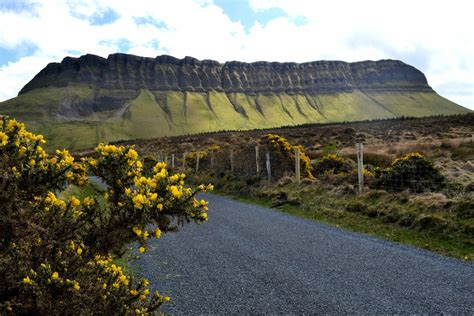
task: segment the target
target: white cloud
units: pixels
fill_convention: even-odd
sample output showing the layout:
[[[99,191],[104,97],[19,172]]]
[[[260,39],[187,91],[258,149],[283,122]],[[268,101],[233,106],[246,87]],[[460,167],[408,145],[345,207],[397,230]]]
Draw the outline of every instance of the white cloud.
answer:
[[[474,110],[474,98],[472,88],[474,84],[474,39],[469,32],[474,28],[469,1],[415,1],[401,0],[391,3],[372,0],[349,1],[269,0],[249,0],[254,10],[263,12],[267,9],[276,7],[286,11],[289,17],[278,17],[263,25],[256,22],[246,33],[241,23],[231,21],[224,11],[209,0],[183,0],[179,1],[151,0],[119,1],[115,0],[40,1],[32,12],[0,12],[0,48],[16,49],[26,42],[38,47],[32,55],[0,67],[0,100],[11,98],[41,69],[49,62],[60,61],[65,55],[91,53],[104,56],[121,50],[120,43],[127,41],[130,53],[150,57],[165,53],[181,58],[187,55],[202,59],[255,61],[260,60],[300,62],[323,59],[334,59],[350,61],[389,58],[400,59],[421,69],[426,75],[431,85],[442,95]],[[106,25],[93,25],[87,20],[97,16],[102,16],[111,9],[118,15],[118,19]],[[305,18],[306,23],[296,26],[293,20],[298,17]],[[147,18],[148,23],[136,23],[136,17]]]

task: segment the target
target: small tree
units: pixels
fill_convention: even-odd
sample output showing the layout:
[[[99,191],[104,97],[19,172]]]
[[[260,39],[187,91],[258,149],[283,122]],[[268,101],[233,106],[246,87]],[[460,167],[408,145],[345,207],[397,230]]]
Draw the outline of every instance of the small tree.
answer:
[[[152,312],[170,299],[156,292],[151,294],[146,279],[138,280],[127,274],[112,258],[123,254],[128,243],[136,241],[140,244],[140,252],[145,252],[148,239],[152,237],[159,238],[162,232],[176,231],[179,225],[190,221],[201,222],[207,220],[207,201],[195,199],[196,192],[213,188],[200,185],[197,191],[184,187],[184,174],[169,175],[165,163],[157,163],[149,177],[143,176],[142,163],[133,147],[99,145],[96,149],[97,158],[84,158],[77,163],[67,150],[57,151],[50,156],[42,147],[45,142],[41,135],[35,135],[25,130],[24,124],[0,116],[0,314],[68,314],[72,311],[83,314],[139,314]],[[67,182],[82,186],[88,183],[87,173],[102,178],[107,186],[102,198],[95,196],[86,197],[81,200],[73,196],[67,199],[60,198],[57,193],[65,188]]]

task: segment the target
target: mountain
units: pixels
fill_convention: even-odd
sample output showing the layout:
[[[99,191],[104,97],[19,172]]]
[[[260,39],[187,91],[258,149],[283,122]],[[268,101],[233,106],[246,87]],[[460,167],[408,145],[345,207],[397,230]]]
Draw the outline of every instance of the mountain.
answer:
[[[52,146],[63,146],[73,149],[91,146],[99,142],[177,135],[223,130],[243,130],[322,122],[348,121],[405,116],[426,116],[444,114],[466,113],[470,111],[440,96],[429,86],[423,72],[398,60],[367,61],[351,63],[340,61],[320,61],[301,63],[254,62],[248,63],[234,61],[223,63],[211,60],[200,60],[190,57],[179,59],[165,55],[154,58],[147,58],[124,54],[113,54],[105,58],[89,54],[77,58],[65,57],[61,63],[50,63],[42,70],[22,89],[17,97],[0,103],[0,113],[6,114],[28,123],[31,129],[46,135]]]

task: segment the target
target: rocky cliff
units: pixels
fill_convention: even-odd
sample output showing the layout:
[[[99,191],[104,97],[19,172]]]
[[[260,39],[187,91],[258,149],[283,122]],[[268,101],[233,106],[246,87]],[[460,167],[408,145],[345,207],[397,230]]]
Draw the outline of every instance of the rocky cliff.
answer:
[[[51,147],[62,146],[74,149],[86,147],[102,142],[226,130],[243,130],[313,123],[361,120],[402,116],[422,116],[463,113],[469,111],[435,93],[427,83],[424,74],[415,68],[400,61],[388,60],[348,63],[340,61],[319,61],[304,63],[288,63],[266,62],[245,63],[235,61],[222,63],[210,60],[198,60],[191,57],[180,59],[164,55],[153,59],[123,54],[114,54],[106,58],[90,55],[74,58],[67,57],[60,63],[50,63],[24,87],[16,98],[0,103],[0,114],[7,114],[27,122],[34,131],[45,134],[50,140]]]
[[[233,61],[222,64],[212,60],[201,61],[191,57],[180,59],[165,55],[159,56],[154,59],[124,54],[112,54],[107,59],[93,55],[86,55],[79,58],[66,57],[61,63],[51,63],[20,91],[20,95],[37,88],[52,86],[61,87],[71,84],[87,84],[106,89],[145,89],[153,91],[177,91],[206,92],[210,90],[229,93],[240,92],[251,94],[284,92],[289,94],[350,92],[356,89],[383,91],[432,91],[421,71],[400,61],[392,60],[370,61],[351,63],[340,61],[319,61],[303,63],[258,62],[248,63]]]

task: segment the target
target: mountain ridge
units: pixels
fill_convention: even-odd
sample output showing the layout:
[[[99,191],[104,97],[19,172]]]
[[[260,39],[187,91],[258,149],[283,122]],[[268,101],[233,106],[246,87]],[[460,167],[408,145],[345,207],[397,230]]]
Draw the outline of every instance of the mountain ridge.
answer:
[[[50,63],[42,70],[22,89],[17,97],[0,103],[0,114],[6,114],[26,122],[33,131],[44,134],[50,140],[50,147],[66,147],[72,149],[90,147],[100,142],[149,138],[228,130],[245,130],[312,123],[351,121],[409,116],[415,117],[466,113],[470,111],[440,96],[430,87],[424,74],[416,68],[397,60],[366,61],[351,63],[340,61],[318,61],[303,63],[258,62],[248,63],[233,61],[224,63],[187,57],[180,59],[166,55],[150,58],[124,54],[112,54],[105,58],[88,54],[78,58],[66,57],[59,63]]]
[[[340,61],[317,61],[301,63],[285,62],[269,62],[261,61],[250,63],[234,61],[222,63],[212,60],[199,60],[188,56],[182,59],[166,55],[151,58],[125,54],[112,54],[105,58],[89,54],[77,58],[67,57],[60,63],[50,63],[21,90],[19,95],[35,89],[48,86],[51,82],[60,87],[72,83],[92,83],[103,88],[113,88],[119,86],[124,89],[136,89],[145,88],[149,90],[163,91],[167,90],[201,92],[212,90],[223,92],[265,93],[278,92],[294,93],[305,92],[349,92],[355,89],[390,91],[405,90],[432,91],[423,73],[415,68],[397,60],[364,61],[351,63]],[[128,78],[124,78],[124,73],[128,73]]]

